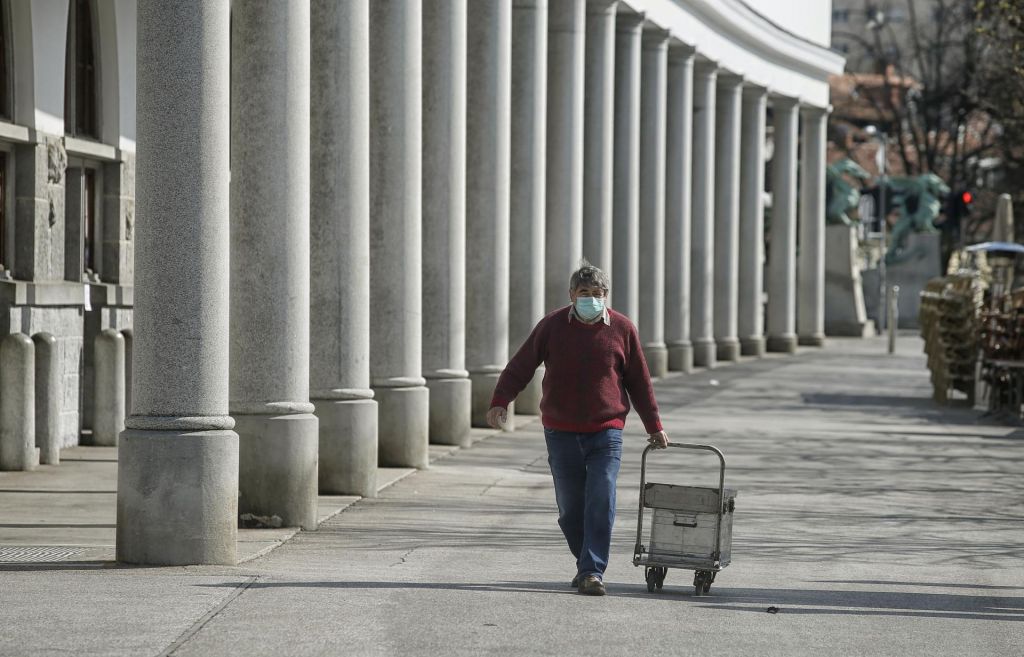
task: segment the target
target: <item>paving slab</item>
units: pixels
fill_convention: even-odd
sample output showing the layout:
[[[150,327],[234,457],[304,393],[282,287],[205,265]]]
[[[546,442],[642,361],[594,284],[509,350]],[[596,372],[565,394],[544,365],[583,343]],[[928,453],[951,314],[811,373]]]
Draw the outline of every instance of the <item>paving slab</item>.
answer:
[[[727,485],[738,488],[732,565],[721,572],[708,597],[694,597],[691,571],[670,570],[663,592],[647,593],[642,571],[630,563],[635,535],[642,431],[635,416],[629,420],[618,494],[618,516],[605,598],[582,597],[567,587],[575,569],[558,529],[542,434],[536,424],[490,437],[401,479],[374,498],[351,503],[314,532],[300,532],[264,555],[239,566],[152,569],[90,564],[31,564],[0,566],[0,655],[94,654],[111,655],[681,655],[1024,655],[1024,430],[992,423],[970,410],[933,404],[919,339],[900,338],[895,356],[885,355],[883,340],[830,340],[829,347],[668,378],[655,386],[668,433],[675,440],[716,444],[727,456]],[[717,475],[713,458],[673,450],[651,456],[650,479],[670,483],[712,483]]]

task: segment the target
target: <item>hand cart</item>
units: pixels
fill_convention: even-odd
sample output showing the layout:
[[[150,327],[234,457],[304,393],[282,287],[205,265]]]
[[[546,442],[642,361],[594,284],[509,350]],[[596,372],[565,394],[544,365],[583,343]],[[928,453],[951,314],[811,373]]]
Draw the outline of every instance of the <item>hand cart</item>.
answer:
[[[720,463],[719,484],[717,488],[651,483],[646,481],[647,454],[655,447],[649,446],[644,450],[642,459],[637,537],[632,564],[645,567],[645,577],[649,593],[662,589],[668,568],[695,570],[694,583],[695,595],[700,596],[708,593],[717,573],[731,562],[732,521],[737,490],[724,488],[725,459],[721,451],[710,445],[668,443],[669,448],[710,451],[718,456]],[[642,543],[645,507],[652,510],[652,523],[648,547]]]

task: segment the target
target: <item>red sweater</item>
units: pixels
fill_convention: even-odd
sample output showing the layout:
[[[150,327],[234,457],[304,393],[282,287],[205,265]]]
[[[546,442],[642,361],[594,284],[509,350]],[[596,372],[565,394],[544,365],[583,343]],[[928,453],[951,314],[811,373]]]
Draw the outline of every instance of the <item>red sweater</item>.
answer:
[[[556,430],[585,433],[623,427],[632,401],[648,433],[660,432],[662,428],[647,364],[643,354],[636,326],[625,316],[609,308],[610,325],[601,321],[591,324],[569,317],[570,306],[566,306],[549,314],[541,320],[501,374],[490,406],[507,407],[529,383],[541,361],[546,365],[540,409],[544,426]]]

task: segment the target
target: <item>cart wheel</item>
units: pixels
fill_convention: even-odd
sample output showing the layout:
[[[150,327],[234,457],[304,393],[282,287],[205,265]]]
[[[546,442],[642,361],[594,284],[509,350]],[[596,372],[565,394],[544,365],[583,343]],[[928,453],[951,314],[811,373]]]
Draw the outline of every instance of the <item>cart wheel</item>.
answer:
[[[695,596],[701,596],[706,594],[709,592],[711,583],[713,579],[713,573],[706,571],[700,570],[695,572],[694,581]]]
[[[663,567],[658,569],[657,577],[655,583],[657,591],[661,591],[667,574],[667,567]]]
[[[657,576],[654,568],[647,568],[645,572],[645,577],[647,585],[647,591],[653,593],[656,587]]]

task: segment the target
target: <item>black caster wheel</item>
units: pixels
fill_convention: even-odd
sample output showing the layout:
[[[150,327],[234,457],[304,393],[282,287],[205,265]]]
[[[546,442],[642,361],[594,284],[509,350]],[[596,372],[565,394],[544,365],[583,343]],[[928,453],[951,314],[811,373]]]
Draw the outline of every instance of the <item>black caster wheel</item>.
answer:
[[[647,588],[648,592],[653,593],[658,585],[657,582],[657,578],[656,569],[650,567],[645,569],[645,579],[647,584]]]
[[[695,591],[695,596],[702,596],[708,594],[712,583],[714,579],[714,573],[710,571],[696,571],[695,574],[693,583]]]
[[[662,590],[665,579],[667,575],[667,568],[663,567],[658,569],[657,577],[655,582],[656,588],[658,591]]]

